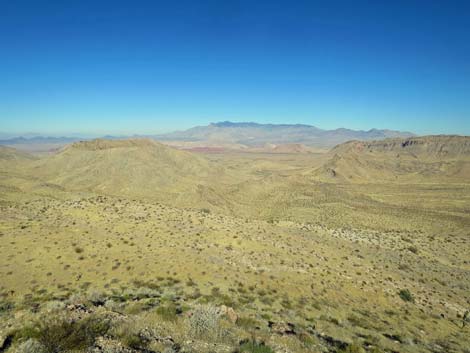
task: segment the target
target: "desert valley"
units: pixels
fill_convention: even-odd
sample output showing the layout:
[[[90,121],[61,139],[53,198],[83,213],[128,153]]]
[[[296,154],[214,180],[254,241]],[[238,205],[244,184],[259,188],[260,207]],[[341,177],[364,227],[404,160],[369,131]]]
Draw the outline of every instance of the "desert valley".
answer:
[[[11,141],[0,149],[0,352],[259,352],[470,352],[470,136],[443,135],[425,136],[382,130],[355,132],[351,130],[315,131],[313,127],[224,123],[158,136],[56,141]]]
[[[470,353],[470,1],[462,0],[228,0],[138,0],[16,0],[0,2],[0,353]]]

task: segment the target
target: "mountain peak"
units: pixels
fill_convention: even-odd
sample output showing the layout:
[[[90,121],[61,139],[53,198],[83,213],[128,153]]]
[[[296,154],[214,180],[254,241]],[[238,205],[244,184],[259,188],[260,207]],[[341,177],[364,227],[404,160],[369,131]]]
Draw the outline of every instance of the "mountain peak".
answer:
[[[223,128],[224,127],[258,127],[260,124],[253,122],[238,122],[224,121],[220,121],[222,122],[217,122],[209,124],[211,125],[211,126]]]
[[[289,127],[306,128],[310,128],[317,129],[315,126],[303,124],[273,124],[269,123],[267,124],[252,122],[239,122],[224,121],[220,122],[212,123],[209,125],[211,126],[222,128],[230,127],[247,128],[282,128]]]

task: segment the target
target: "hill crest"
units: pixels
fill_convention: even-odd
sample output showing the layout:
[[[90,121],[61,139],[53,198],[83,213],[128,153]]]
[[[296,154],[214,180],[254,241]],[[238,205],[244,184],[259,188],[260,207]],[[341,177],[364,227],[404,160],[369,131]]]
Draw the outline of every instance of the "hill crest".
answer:
[[[29,164],[30,172],[48,183],[62,187],[68,191],[90,191],[109,195],[151,199],[184,207],[191,207],[198,204],[204,207],[210,207],[216,203],[224,206],[225,202],[220,193],[214,190],[213,185],[226,181],[229,177],[223,168],[213,163],[202,156],[170,147],[148,139],[111,140],[98,139],[94,140],[77,142],[67,146],[58,153],[41,159]]]
[[[73,149],[94,151],[110,149],[119,148],[142,147],[163,147],[163,145],[155,141],[144,138],[141,139],[129,139],[115,140],[101,139],[87,140],[75,142],[67,146],[66,145],[66,149]]]
[[[313,171],[313,175],[321,179],[325,179],[329,181],[343,181],[360,182],[367,181],[380,182],[391,180],[409,182],[434,181],[443,180],[457,182],[467,181],[470,174],[470,136],[444,135],[416,137],[401,139],[387,139],[380,141],[350,141],[337,146],[328,152],[327,157],[321,166]]]
[[[406,152],[418,154],[422,157],[431,156],[459,156],[470,155],[470,136],[450,135],[431,135],[427,136],[402,138],[392,138],[380,140],[364,141],[353,140],[336,146],[331,150],[332,154],[351,152],[357,153],[368,152]]]

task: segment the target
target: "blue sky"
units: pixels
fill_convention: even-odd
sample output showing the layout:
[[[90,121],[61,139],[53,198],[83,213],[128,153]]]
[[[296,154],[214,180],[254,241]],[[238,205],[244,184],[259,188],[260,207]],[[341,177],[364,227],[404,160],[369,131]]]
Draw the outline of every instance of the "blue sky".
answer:
[[[328,129],[342,127],[357,129],[384,128],[413,131],[421,134],[454,133],[470,135],[470,1],[359,1],[253,1],[97,1],[44,1],[0,1],[0,132],[18,133],[35,132],[50,134],[85,133],[152,133],[181,129],[223,120],[280,123],[305,123]]]

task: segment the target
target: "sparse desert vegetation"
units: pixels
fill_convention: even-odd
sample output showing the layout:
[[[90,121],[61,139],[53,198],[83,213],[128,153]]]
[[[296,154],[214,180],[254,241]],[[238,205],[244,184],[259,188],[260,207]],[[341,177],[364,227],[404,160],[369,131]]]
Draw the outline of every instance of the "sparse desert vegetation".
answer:
[[[389,1],[245,0],[108,1],[0,0],[0,353],[470,353],[470,0]]]
[[[139,170],[126,170],[125,160],[148,158],[145,178],[151,178],[152,162],[164,149],[166,177],[180,169],[170,161],[183,153],[186,171],[194,170],[190,164],[193,155],[149,142],[101,142],[73,145],[57,155],[37,159],[23,154],[2,163],[0,218],[0,293],[0,347],[7,352],[57,352],[74,351],[115,352],[468,352],[470,332],[464,316],[470,304],[469,184],[465,180],[422,184],[423,175],[417,175],[414,183],[407,173],[406,182],[360,183],[311,177],[311,172],[329,163],[326,155],[241,153],[200,154],[194,158],[208,173],[196,187],[185,178],[174,179],[165,193],[155,192],[153,184],[141,181],[133,186],[143,188],[132,197],[125,181]],[[113,178],[95,177],[104,157],[107,168],[118,168]],[[56,165],[68,157],[71,170]],[[464,169],[466,155],[458,157]]]

